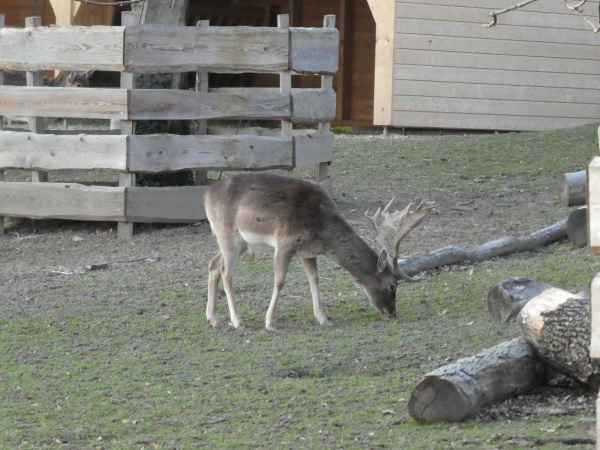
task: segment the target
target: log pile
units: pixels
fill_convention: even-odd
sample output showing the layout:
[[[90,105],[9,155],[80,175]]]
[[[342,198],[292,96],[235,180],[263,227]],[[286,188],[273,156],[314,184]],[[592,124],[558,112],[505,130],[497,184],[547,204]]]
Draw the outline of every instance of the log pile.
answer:
[[[584,385],[595,388],[600,387],[600,367],[590,359],[591,312],[589,292],[574,293],[526,278],[511,278],[490,289],[488,297],[488,310],[492,319],[498,322],[517,321],[522,336],[482,352],[472,357],[462,359],[426,374],[414,389],[409,402],[409,414],[420,422],[459,421],[476,415],[482,407],[509,397],[527,392],[544,383],[546,373],[557,371]]]

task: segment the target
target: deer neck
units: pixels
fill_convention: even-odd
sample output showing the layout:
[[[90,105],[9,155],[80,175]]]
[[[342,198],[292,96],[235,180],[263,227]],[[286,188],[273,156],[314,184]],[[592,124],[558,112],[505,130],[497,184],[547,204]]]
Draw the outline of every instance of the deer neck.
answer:
[[[325,248],[327,254],[337,261],[339,265],[349,272],[361,286],[367,287],[378,281],[377,263],[378,255],[352,228],[342,217],[336,215],[327,228],[327,236]]]

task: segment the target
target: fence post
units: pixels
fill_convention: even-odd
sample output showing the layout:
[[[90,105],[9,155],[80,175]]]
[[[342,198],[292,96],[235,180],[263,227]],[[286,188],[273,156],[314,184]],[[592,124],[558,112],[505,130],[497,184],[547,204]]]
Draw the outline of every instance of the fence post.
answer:
[[[196,72],[196,77],[195,90],[197,94],[204,94],[209,92],[209,75],[208,71],[203,70]],[[208,184],[208,170],[194,170],[194,183],[197,185],[204,185]],[[202,135],[208,133],[208,129],[207,120],[197,120],[195,126],[195,134]],[[210,20],[199,20],[196,24],[197,27],[210,27]]]
[[[26,83],[28,87],[33,86],[42,86],[42,72],[36,72],[26,71]],[[30,132],[38,133],[42,130],[43,120],[41,117],[30,117],[28,119]],[[32,171],[32,176],[31,178],[32,182],[44,182],[48,181],[48,176],[47,172],[37,171]],[[27,17],[25,21],[26,27],[33,28],[41,26],[41,18],[36,16],[32,17]]]
[[[117,232],[119,238],[124,239],[130,239],[133,237],[134,229],[134,222],[119,222]],[[125,191],[127,191],[127,187],[133,187],[136,183],[136,176],[134,173],[124,172],[119,173],[119,186],[125,187]],[[134,73],[122,72],[120,83],[122,89],[133,90],[135,87],[135,77]],[[135,123],[131,120],[123,120],[118,123],[122,134],[131,135],[135,134]],[[138,24],[138,16],[130,12],[122,12],[121,18],[122,26],[134,25]],[[127,192],[124,193],[127,197]]]
[[[0,235],[4,234],[5,228],[4,217],[0,215]],[[0,13],[0,29],[4,27],[5,23],[5,16]],[[4,73],[0,70],[0,86],[4,85]],[[0,133],[4,127],[4,116],[0,116]],[[0,169],[0,182],[4,182],[5,175],[4,170]]]
[[[289,64],[287,70],[279,73],[280,83],[280,93],[287,96],[291,99],[292,77]],[[291,138],[293,143],[293,126],[291,120],[281,120],[281,132],[282,136]],[[282,14],[277,16],[277,20],[278,28],[283,29],[289,29],[289,14]],[[295,151],[294,149],[293,162],[293,166],[295,166]]]
[[[319,163],[315,169],[315,178],[320,182],[325,181],[329,176],[329,168],[330,162],[325,162],[323,163]],[[321,90],[328,90],[333,88],[333,75],[323,75],[321,78]],[[335,28],[336,24],[336,15],[324,15],[323,27],[328,28]],[[330,122],[322,122],[318,124],[318,129],[321,134],[325,134],[330,132]]]

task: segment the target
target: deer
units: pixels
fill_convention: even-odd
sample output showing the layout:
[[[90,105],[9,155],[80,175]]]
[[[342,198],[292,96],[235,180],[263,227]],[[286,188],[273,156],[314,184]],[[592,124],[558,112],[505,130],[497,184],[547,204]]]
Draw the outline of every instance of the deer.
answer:
[[[274,248],[273,261],[274,285],[265,318],[265,328],[270,331],[274,330],[273,319],[291,259],[296,256],[301,258],[310,288],[314,316],[319,324],[325,325],[331,322],[322,309],[317,270],[317,257],[323,255],[333,259],[350,274],[366,294],[370,302],[384,317],[396,318],[396,291],[400,279],[412,279],[399,268],[398,259],[400,241],[432,211],[432,205],[426,202],[410,203],[401,211],[389,211],[394,199],[371,215],[365,213],[376,232],[379,251],[374,250],[362,239],[338,210],[332,198],[317,183],[273,174],[244,174],[226,178],[209,186],[204,193],[205,209],[211,231],[217,242],[219,251],[209,262],[206,312],[207,322],[215,328],[219,323],[215,314],[215,303],[218,293],[218,284],[221,279],[227,301],[231,326],[238,328],[242,325],[237,313],[232,280],[237,262],[249,246],[264,245]]]

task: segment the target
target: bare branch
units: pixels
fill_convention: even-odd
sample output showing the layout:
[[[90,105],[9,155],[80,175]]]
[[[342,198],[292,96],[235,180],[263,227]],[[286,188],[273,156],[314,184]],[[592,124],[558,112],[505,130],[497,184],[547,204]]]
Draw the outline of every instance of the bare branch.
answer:
[[[530,4],[540,0],[526,0],[501,10],[493,11],[489,14],[491,18],[490,22],[481,26],[490,28],[497,24],[497,16],[501,15],[514,10],[519,9]]]

